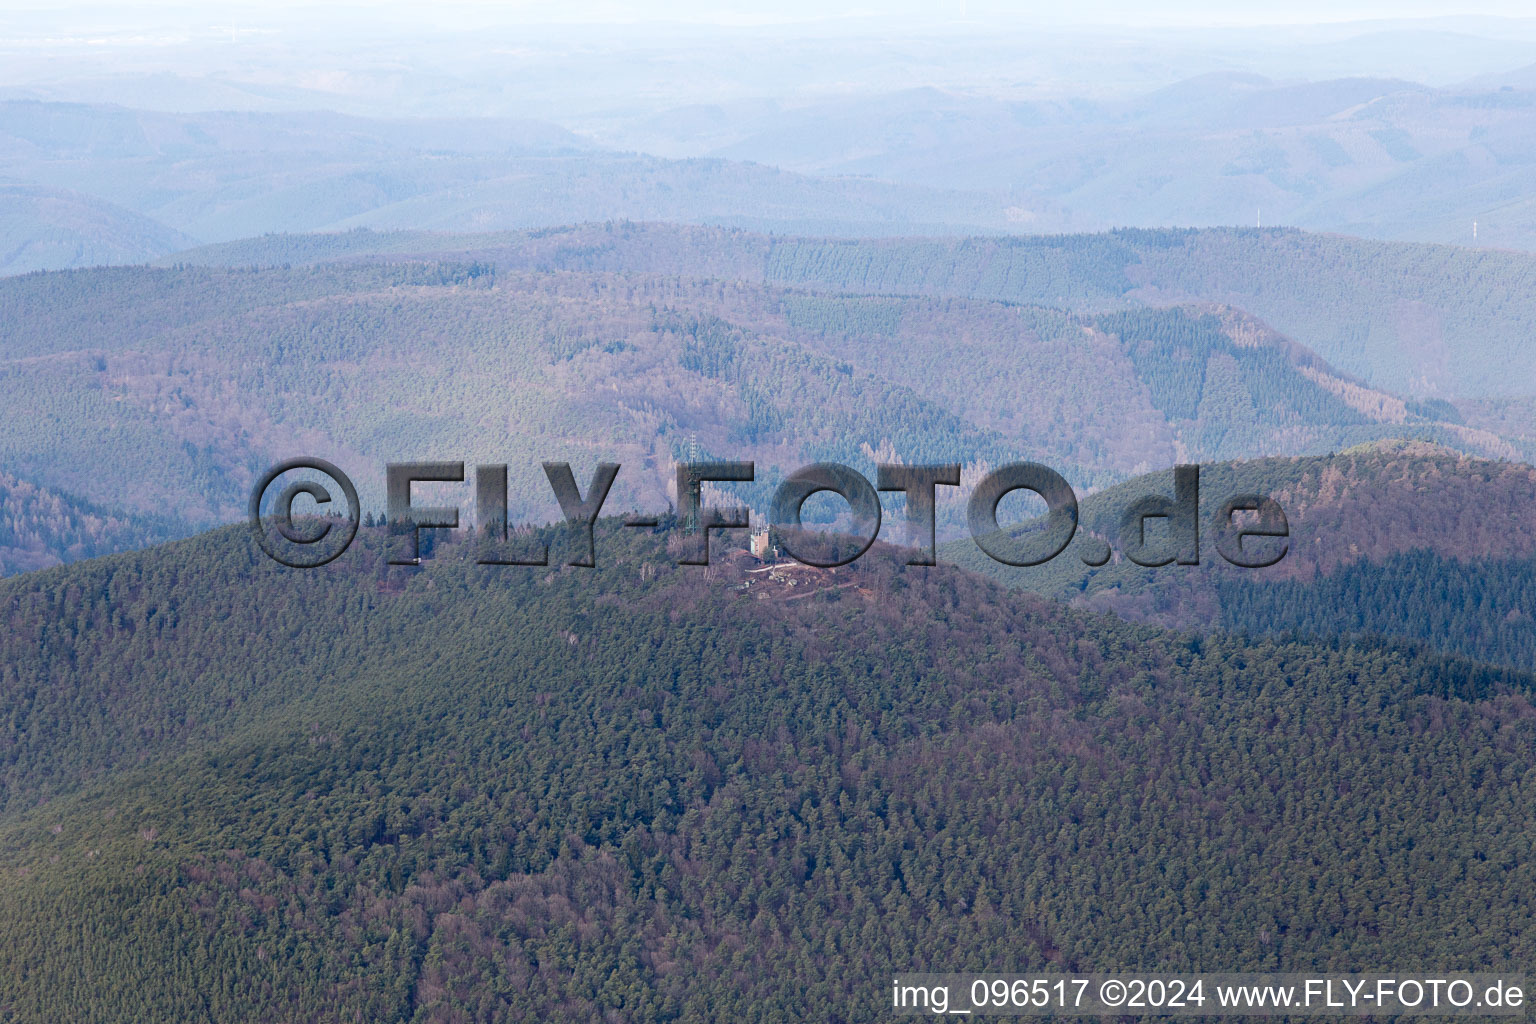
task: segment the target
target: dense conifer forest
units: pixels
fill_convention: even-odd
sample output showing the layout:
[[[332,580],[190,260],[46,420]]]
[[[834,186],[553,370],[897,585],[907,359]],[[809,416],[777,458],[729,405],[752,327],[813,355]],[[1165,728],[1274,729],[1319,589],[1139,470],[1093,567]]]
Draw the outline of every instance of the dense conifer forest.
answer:
[[[1424,961],[1470,968],[1530,961],[1530,808],[1536,799],[1536,726],[1532,677],[1376,644],[1194,638],[1064,609],[951,568],[916,569],[879,550],[847,569],[776,580],[723,548],[712,569],[676,566],[665,536],[602,528],[599,569],[495,569],[466,562],[451,543],[422,569],[384,566],[377,530],[329,568],[302,574],[264,561],[241,528],[26,576],[1,585],[0,1015],[12,1020],[761,1020],[875,1020],[885,974],[906,969],[1297,969]]]

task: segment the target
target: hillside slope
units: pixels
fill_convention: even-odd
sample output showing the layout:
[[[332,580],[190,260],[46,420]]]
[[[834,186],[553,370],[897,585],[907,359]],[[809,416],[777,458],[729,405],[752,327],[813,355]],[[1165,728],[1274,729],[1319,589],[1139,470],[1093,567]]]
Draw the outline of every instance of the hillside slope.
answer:
[[[185,253],[177,259],[232,265],[270,264],[384,256],[393,253],[454,251],[514,268],[622,271],[747,280],[828,291],[983,298],[1089,312],[1205,301],[1241,309],[1314,351],[1337,369],[1382,390],[1420,397],[1461,398],[1536,394],[1536,299],[1536,257],[1526,253],[1376,241],[1284,229],[1128,230],[1092,235],[1005,238],[845,240],[771,237],[716,229],[623,224],[515,234],[472,236],[356,233],[259,239]]]
[[[1426,436],[1477,454],[1510,457],[1517,451],[1495,433],[1465,426],[1450,405],[1410,402],[1353,382],[1306,349],[1231,308],[1205,305],[1092,316],[986,300],[825,295],[758,284],[586,270],[493,270],[491,262],[398,261],[239,270],[199,267],[101,269],[0,281],[0,312],[12,326],[1,340],[0,466],[92,500],[207,522],[241,514],[254,479],[269,465],[298,454],[322,455],[354,474],[370,509],[383,509],[383,463],[432,457],[515,464],[513,512],[543,522],[556,513],[537,463],[607,459],[627,465],[613,501],[665,507],[672,463],[688,451],[758,461],[760,485],[744,495],[762,510],[778,477],[809,461],[834,460],[871,470],[876,458],[994,466],[1021,457],[1053,464],[1079,485],[1103,485],[1175,461],[1328,451],[1383,437]]]
[[[160,543],[191,531],[172,519],[112,512],[0,471],[0,576],[9,576],[79,560]]]
[[[1202,563],[1198,566],[1141,567],[1120,556],[1101,568],[1089,568],[1069,553],[1038,568],[1017,569],[987,559],[970,541],[955,541],[943,551],[955,562],[1014,586],[1136,620],[1183,628],[1262,634],[1295,632],[1320,637],[1367,635],[1410,641],[1448,652],[1527,669],[1536,668],[1536,471],[1525,464],[1472,459],[1434,445],[1398,442],[1370,445],[1323,457],[1268,459],[1204,466],[1201,471]],[[1290,534],[1286,556],[1265,569],[1232,568],[1215,551],[1218,508],[1228,495],[1243,492],[1269,493],[1286,512]],[[1171,474],[1164,472],[1138,478],[1089,497],[1080,506],[1083,529],[1119,547],[1119,518],[1133,500],[1145,494],[1173,494]]]
[[[145,217],[101,200],[67,190],[29,185],[0,184],[0,276],[43,270],[114,264],[146,263],[186,247],[194,242],[190,237]]]
[[[660,538],[604,528],[598,570],[490,570],[444,557],[421,570],[385,569],[374,536],[324,570],[296,574],[263,561],[238,527],[147,552],[115,556],[0,583],[0,752],[7,802],[0,814],[0,1000],[10,1019],[368,1019],[878,1020],[885,975],[912,967],[1050,964],[1077,971],[1123,968],[1352,969],[1417,956],[1469,968],[1530,960],[1528,810],[1536,796],[1536,722],[1531,679],[1369,647],[1200,642],[1051,607],[949,569],[906,569],[881,556],[788,587],[724,555],[713,571],[675,567]]]

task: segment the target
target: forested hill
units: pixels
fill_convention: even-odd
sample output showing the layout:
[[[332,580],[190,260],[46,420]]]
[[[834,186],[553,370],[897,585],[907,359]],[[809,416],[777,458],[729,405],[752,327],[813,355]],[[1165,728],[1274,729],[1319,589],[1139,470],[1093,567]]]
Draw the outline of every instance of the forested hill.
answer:
[[[100,555],[149,546],[191,532],[176,520],[112,512],[0,471],[0,576],[7,576]]]
[[[183,253],[173,259],[231,265],[273,264],[430,251],[465,251],[509,267],[625,271],[743,279],[839,291],[967,296],[1091,311],[1202,300],[1239,307],[1314,350],[1335,367],[1387,391],[1451,398],[1536,392],[1536,256],[1527,253],[1369,240],[1280,229],[1131,230],[1092,235],[943,239],[830,240],[758,235],[734,230],[663,225],[611,224],[485,236],[358,232],[321,236],[273,236]]]
[[[1393,442],[1365,446],[1325,457],[1280,458],[1201,467],[1202,565],[1143,568],[1120,556],[1101,568],[1089,568],[1069,553],[1038,568],[1010,568],[988,558],[969,541],[956,541],[943,550],[955,562],[1013,585],[1133,619],[1178,627],[1253,633],[1295,632],[1324,637],[1360,634],[1398,638],[1492,662],[1536,669],[1536,469],[1524,464],[1470,459],[1431,444]],[[1218,509],[1229,494],[1268,493],[1285,509],[1291,534],[1285,559],[1266,569],[1231,568],[1215,551]],[[1080,520],[1085,531],[1119,546],[1119,518],[1134,499],[1146,494],[1174,494],[1170,472],[1133,479],[1083,500]],[[1154,520],[1153,534],[1165,537],[1163,524]]]
[[[0,276],[58,267],[146,262],[193,244],[195,240],[142,216],[102,200],[65,189],[5,183],[0,185]]]
[[[545,460],[623,463],[612,507],[666,508],[673,463],[689,452],[758,462],[758,486],[742,495],[761,510],[780,476],[812,460],[840,461],[872,473],[875,457],[992,466],[1023,457],[1051,464],[1081,486],[1102,486],[1174,461],[1330,451],[1382,437],[1427,436],[1475,454],[1508,457],[1518,452],[1504,437],[1466,425],[1450,404],[1408,400],[1358,384],[1303,347],[1236,310],[1209,305],[1088,315],[979,299],[836,295],[768,285],[598,271],[502,270],[487,259],[346,263],[284,268],[107,268],[0,279],[0,465],[20,476],[110,506],[213,523],[242,515],[251,485],[266,467],[296,455],[321,455],[353,474],[370,510],[382,510],[385,462],[432,458],[509,464],[514,517],[544,523],[559,514],[538,465]]]
[[[1536,800],[1536,720],[1532,679],[1380,648],[1192,639],[1050,606],[950,568],[913,569],[876,554],[839,572],[756,573],[721,552],[713,570],[675,566],[664,539],[604,526],[597,569],[495,570],[442,556],[422,569],[385,568],[373,530],[332,566],[305,574],[264,563],[241,528],[0,582],[0,1014],[12,1020],[604,1020],[877,1021],[891,971],[925,969],[1301,969],[1426,960],[1467,969],[1531,961],[1529,809]]]

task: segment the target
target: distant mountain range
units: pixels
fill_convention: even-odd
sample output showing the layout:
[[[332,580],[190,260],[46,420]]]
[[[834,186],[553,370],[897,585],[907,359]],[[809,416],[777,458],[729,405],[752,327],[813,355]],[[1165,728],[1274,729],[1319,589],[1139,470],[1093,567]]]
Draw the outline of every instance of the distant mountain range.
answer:
[[[854,236],[1058,233],[1141,227],[1280,224],[1388,239],[1536,249],[1536,204],[1526,188],[1536,165],[1536,93],[1520,73],[1443,89],[1373,77],[1282,84],[1250,73],[1210,73],[1131,100],[1012,101],[927,88],[804,104],[770,101],[687,107],[609,123],[585,136],[548,121],[517,119],[375,120],[329,113],[168,113],[30,100],[0,100],[0,181],[69,191],[147,219],[131,243],[115,220],[52,205],[18,208],[6,218],[6,238],[40,239],[27,258],[0,263],[0,272],[127,262],[168,253],[185,241],[218,242],[269,233],[371,228],[486,231],[623,219],[730,225],[783,233]]]
[[[714,159],[672,160],[601,149],[553,124],[528,121],[375,121],[332,114],[219,113],[175,115],[98,106],[0,101],[0,180],[68,188],[160,223],[165,242],[146,255],[127,251],[114,258],[101,246],[74,256],[61,251],[48,267],[135,262],[188,246],[183,234],[207,243],[274,232],[369,227],[493,230],[611,219],[639,219],[726,223],[784,231],[860,234],[1002,231],[1009,225],[1002,204],[987,197],[938,188],[864,180],[812,178],[750,163]],[[42,235],[67,227],[62,212],[39,208],[31,232]]]
[[[1211,73],[1127,101],[1010,102],[927,89],[801,106],[768,105],[750,113],[696,108],[659,115],[620,137],[626,145],[672,156],[709,155],[766,163],[811,175],[856,175],[1005,196],[1022,231],[1098,230],[1119,226],[1194,226],[1269,223],[1395,239],[1473,243],[1484,245],[1530,247],[1536,236],[1536,205],[1527,188],[1536,159],[1536,91],[1518,74],[1480,85],[1432,89],[1408,81],[1360,78],[1285,84],[1248,73]]]

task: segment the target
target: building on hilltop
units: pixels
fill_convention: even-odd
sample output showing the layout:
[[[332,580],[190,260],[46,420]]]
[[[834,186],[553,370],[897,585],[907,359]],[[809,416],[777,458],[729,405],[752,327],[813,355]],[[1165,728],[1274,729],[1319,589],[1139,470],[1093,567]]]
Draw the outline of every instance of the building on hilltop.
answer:
[[[775,560],[777,554],[775,546],[771,543],[769,530],[763,526],[752,530],[749,542],[749,551],[757,559],[764,562],[771,562]]]

